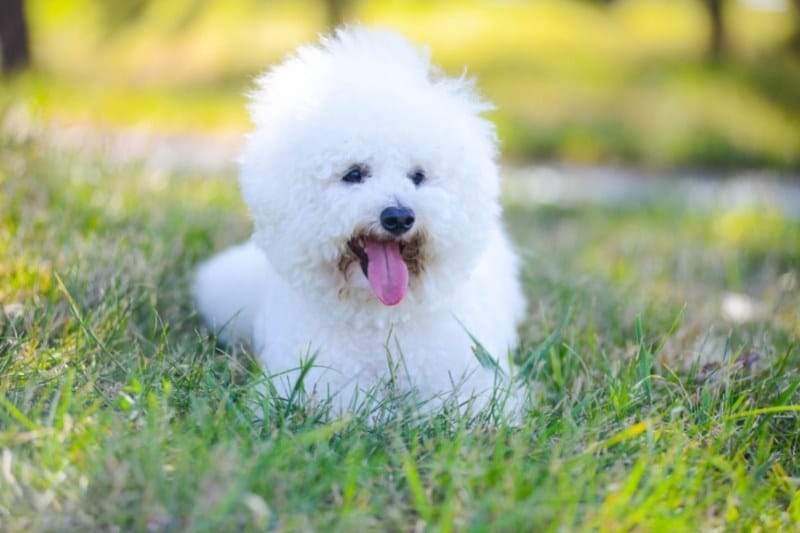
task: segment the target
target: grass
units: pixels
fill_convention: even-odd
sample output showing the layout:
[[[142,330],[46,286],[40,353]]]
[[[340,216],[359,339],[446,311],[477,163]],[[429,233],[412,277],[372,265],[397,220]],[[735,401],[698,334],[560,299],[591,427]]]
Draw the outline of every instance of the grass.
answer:
[[[607,210],[596,208],[529,208],[509,203],[508,224],[525,255],[524,281],[531,303],[520,355],[536,400],[518,425],[496,420],[489,413],[463,414],[448,409],[427,419],[414,416],[413,406],[395,398],[371,413],[363,409],[344,419],[327,418],[324,405],[277,399],[258,386],[266,379],[247,355],[218,348],[202,326],[189,297],[187,282],[194,265],[210,253],[245,237],[250,229],[231,177],[155,173],[140,165],[116,165],[93,156],[51,149],[33,132],[25,138],[0,135],[0,529],[6,531],[57,530],[417,530],[789,530],[800,526],[800,309],[800,224],[768,211],[698,213],[670,204]],[[748,294],[764,311],[746,323],[729,322],[719,311],[724,292]]]
[[[726,19],[731,47],[729,58],[713,64],[706,60],[707,24],[701,1],[618,0],[612,3],[547,0],[542,2],[410,1],[354,2],[350,19],[398,29],[418,43],[429,43],[436,63],[455,76],[465,69],[478,77],[480,89],[499,106],[493,117],[499,125],[506,157],[519,161],[547,158],[590,163],[616,161],[652,166],[766,167],[796,170],[800,167],[800,59],[787,45],[799,23],[795,12],[758,12],[742,2],[727,2]],[[132,24],[113,26],[103,22],[103,3],[90,0],[28,1],[36,69],[5,84],[0,91],[0,106],[11,100],[24,103],[39,120],[193,132],[248,129],[243,96],[255,74],[325,28],[320,0],[196,2],[192,0],[153,2]]]

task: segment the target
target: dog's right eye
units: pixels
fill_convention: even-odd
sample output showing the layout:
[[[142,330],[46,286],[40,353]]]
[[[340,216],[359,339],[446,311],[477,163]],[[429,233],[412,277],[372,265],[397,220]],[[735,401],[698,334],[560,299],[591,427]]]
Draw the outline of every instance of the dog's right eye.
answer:
[[[347,173],[342,177],[342,181],[349,183],[360,183],[363,181],[365,174],[364,170],[360,167],[354,167],[349,169]]]

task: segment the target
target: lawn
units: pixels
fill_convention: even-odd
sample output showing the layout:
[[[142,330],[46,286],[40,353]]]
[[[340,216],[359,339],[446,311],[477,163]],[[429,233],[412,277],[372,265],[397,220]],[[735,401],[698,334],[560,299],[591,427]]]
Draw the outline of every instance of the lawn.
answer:
[[[144,165],[111,163],[98,156],[53,149],[34,129],[28,135],[0,135],[0,527],[3,531],[336,530],[596,530],[607,531],[788,530],[800,527],[800,304],[800,224],[769,210],[701,212],[670,204],[613,208],[532,208],[509,201],[507,223],[525,258],[524,281],[530,304],[519,355],[534,400],[528,413],[515,424],[485,412],[468,415],[449,410],[422,419],[400,398],[338,420],[298,397],[287,402],[262,392],[265,378],[247,354],[216,347],[193,309],[187,285],[193,266],[210,253],[245,237],[250,227],[231,176],[155,172]],[[749,298],[750,316],[730,315],[723,305],[730,293]]]

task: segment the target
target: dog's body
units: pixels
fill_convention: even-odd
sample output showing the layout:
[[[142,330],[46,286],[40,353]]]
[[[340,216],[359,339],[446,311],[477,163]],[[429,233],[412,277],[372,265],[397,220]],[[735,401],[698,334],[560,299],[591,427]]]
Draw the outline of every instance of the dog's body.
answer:
[[[495,371],[482,366],[472,351],[476,338],[507,372],[509,350],[517,344],[516,327],[524,312],[524,301],[517,278],[517,260],[500,226],[494,128],[478,115],[487,108],[464,81],[435,76],[426,57],[394,33],[358,29],[341,31],[318,47],[308,47],[261,78],[251,109],[255,125],[242,158],[241,188],[254,217],[255,233],[250,243],[230,249],[200,266],[194,290],[202,314],[228,340],[246,340],[257,350],[269,374],[282,376],[275,382],[281,392],[289,393],[302,358],[317,357],[303,384],[347,409],[357,391],[366,389],[388,377],[392,360],[396,363],[394,381],[428,399],[456,389],[460,399],[487,398],[495,383]]]

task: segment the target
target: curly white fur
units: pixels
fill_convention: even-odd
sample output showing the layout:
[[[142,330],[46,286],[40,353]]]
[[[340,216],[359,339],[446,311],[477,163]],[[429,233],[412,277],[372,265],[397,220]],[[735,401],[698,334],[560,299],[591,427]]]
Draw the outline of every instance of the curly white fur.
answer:
[[[254,125],[242,157],[241,189],[254,218],[255,231],[251,242],[223,252],[199,267],[194,289],[199,308],[212,327],[222,329],[223,339],[244,339],[256,349],[269,374],[282,374],[276,385],[287,394],[301,357],[316,353],[315,367],[306,378],[305,387],[334,397],[346,409],[357,390],[368,388],[387,376],[387,350],[403,361],[404,385],[427,397],[446,394],[457,382],[460,399],[487,397],[495,382],[494,372],[482,367],[474,355],[470,333],[508,370],[508,353],[517,343],[516,328],[526,308],[517,277],[517,260],[500,225],[499,188],[494,127],[480,114],[491,107],[478,97],[468,80],[446,78],[430,65],[429,56],[393,32],[358,27],[339,31],[316,46],[307,46],[260,78],[250,108]],[[411,273],[407,291],[399,304],[389,307],[379,301],[356,260],[341,268],[341,260],[348,252],[348,240],[361,232],[381,232],[380,212],[396,204],[411,208],[417,217],[411,234],[424,236],[420,273]],[[369,170],[363,183],[345,183],[341,178],[355,164]],[[416,169],[423,169],[426,179],[417,187],[408,176]]]

